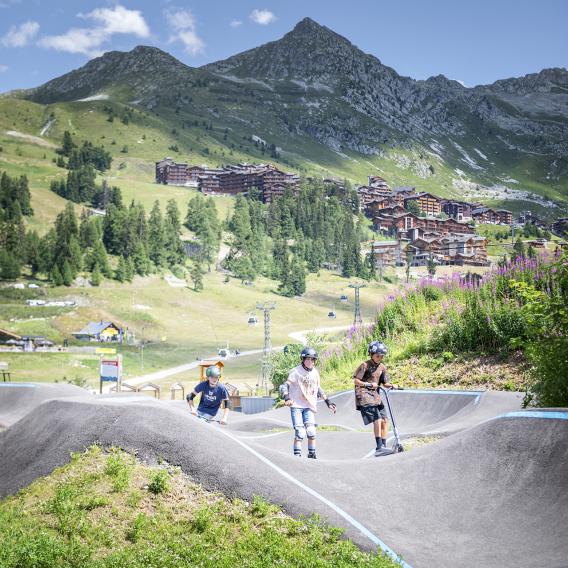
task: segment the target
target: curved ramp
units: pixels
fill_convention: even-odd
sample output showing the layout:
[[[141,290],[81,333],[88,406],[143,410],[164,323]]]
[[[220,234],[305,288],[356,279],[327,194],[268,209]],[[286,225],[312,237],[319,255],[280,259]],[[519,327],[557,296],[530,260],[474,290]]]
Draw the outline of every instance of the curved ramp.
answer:
[[[90,396],[84,389],[70,384],[47,384],[25,383],[0,383],[0,426],[6,428],[34,409],[46,400],[53,398],[61,398],[71,396]]]
[[[206,487],[248,499],[259,493],[294,514],[319,513],[323,518],[346,529],[347,536],[365,548],[378,546],[402,556],[412,567],[477,567],[564,566],[568,557],[568,411],[519,411],[519,397],[510,393],[485,393],[451,402],[450,395],[403,391],[392,396],[401,430],[454,432],[436,443],[394,456],[362,460],[362,451],[372,441],[353,409],[351,392],[336,397],[340,411],[334,416],[324,407],[317,416],[343,426],[339,429],[322,429],[318,436],[318,460],[297,459],[290,455],[290,433],[279,429],[289,416],[286,408],[254,416],[233,415],[230,428],[207,424],[189,415],[184,404],[159,402],[142,396],[114,397],[81,396],[47,400],[0,434],[0,495],[9,495],[69,460],[69,451],[80,451],[93,443],[121,446],[150,461],[159,455],[186,471]]]

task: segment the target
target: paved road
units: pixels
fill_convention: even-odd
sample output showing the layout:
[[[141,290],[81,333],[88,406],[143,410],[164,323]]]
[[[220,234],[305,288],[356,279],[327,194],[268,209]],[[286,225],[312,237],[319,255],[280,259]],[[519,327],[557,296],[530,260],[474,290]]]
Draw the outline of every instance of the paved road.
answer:
[[[150,373],[136,377],[128,378],[127,383],[133,386],[140,385],[149,382],[153,382],[190,370],[197,368],[201,360],[196,360],[192,362]],[[288,334],[291,338],[304,344],[307,339],[307,334],[312,333],[325,333],[333,331],[347,330],[351,326],[337,326],[292,332]],[[241,351],[238,357],[243,357],[251,355],[256,355],[262,353],[263,349],[254,349],[256,350]],[[219,355],[215,354],[202,360],[217,360]],[[103,392],[109,393],[111,386],[106,384],[103,388]],[[271,351],[276,351],[281,350],[283,346],[274,346]]]
[[[134,386],[148,382],[152,382],[163,379],[176,374],[197,368],[199,364],[202,360],[200,359],[188,363],[139,376],[130,378],[126,382],[129,384]],[[243,357],[249,355],[255,355],[263,352],[262,348],[257,350],[241,351],[238,357]],[[207,361],[219,359],[218,355],[216,354],[209,357],[205,357],[203,360]],[[280,348],[278,346],[272,349],[275,350]],[[108,392],[108,386],[105,392]]]
[[[568,555],[568,410],[546,411],[520,411],[521,395],[513,393],[430,391],[404,391],[392,393],[391,399],[398,424],[405,436],[437,433],[441,440],[413,450],[383,458],[367,458],[373,440],[370,430],[363,428],[350,391],[333,396],[339,411],[333,416],[324,405],[317,414],[320,425],[335,425],[335,429],[321,429],[318,435],[318,461],[291,456],[291,430],[281,431],[290,421],[286,407],[251,416],[232,413],[229,427],[207,424],[188,414],[185,402],[158,401],[139,395],[93,396],[68,385],[0,385],[0,419],[9,427],[0,434],[0,495],[10,494],[69,460],[69,451],[80,451],[96,441],[104,446],[119,445],[150,461],[159,456],[180,467],[207,488],[248,499],[261,494],[296,515],[317,512],[327,521],[345,528],[347,536],[364,548],[380,547],[414,567],[481,567],[565,566]]]

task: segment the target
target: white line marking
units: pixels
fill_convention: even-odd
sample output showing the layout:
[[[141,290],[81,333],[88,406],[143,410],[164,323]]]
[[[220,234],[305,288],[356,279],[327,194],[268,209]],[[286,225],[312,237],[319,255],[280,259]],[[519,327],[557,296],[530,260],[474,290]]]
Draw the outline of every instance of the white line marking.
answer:
[[[350,524],[358,530],[374,544],[379,547],[389,556],[404,568],[410,568],[412,567],[408,564],[387,545],[362,524],[337,505],[306,485],[275,464],[270,460],[228,432],[220,429],[218,431],[240,445],[264,463],[273,469],[283,477],[320,501],[329,507],[346,520]]]

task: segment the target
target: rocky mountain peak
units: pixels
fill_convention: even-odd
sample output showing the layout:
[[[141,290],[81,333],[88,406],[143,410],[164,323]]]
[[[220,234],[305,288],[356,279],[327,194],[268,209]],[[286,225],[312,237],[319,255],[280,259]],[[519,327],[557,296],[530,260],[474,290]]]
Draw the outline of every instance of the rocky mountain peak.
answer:
[[[563,92],[568,95],[568,71],[564,68],[546,68],[537,73],[529,74],[522,77],[500,80],[486,87],[492,90],[513,94],[522,95],[533,92]]]
[[[309,18],[304,18],[289,32],[277,41],[271,42],[221,61],[204,66],[207,70],[217,74],[256,78],[266,80],[282,80],[299,81],[309,84],[324,84],[332,88],[340,82],[355,76],[360,76],[376,66],[393,71],[381,65],[379,60],[372,56],[366,54],[352,44],[349,40]]]
[[[91,60],[84,66],[68,73],[30,91],[29,98],[38,102],[46,103],[63,100],[76,100],[96,94],[102,90],[120,83],[135,87],[148,80],[144,78],[166,75],[174,76],[189,73],[191,69],[169,54],[157,48],[149,46],[139,46],[128,52],[111,51]]]

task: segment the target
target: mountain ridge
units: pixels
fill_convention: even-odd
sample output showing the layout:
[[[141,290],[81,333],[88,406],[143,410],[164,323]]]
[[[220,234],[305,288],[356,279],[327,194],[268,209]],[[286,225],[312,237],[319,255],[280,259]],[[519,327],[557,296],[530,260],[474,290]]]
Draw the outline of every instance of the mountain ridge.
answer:
[[[384,156],[399,148],[417,153],[421,175],[432,175],[436,160],[485,184],[512,177],[519,167],[530,178],[546,184],[550,180],[558,180],[568,196],[568,71],[563,68],[551,68],[519,77],[498,80],[491,84],[466,87],[442,74],[420,80],[402,76],[372,55],[363,52],[346,38],[306,17],[281,38],[198,68],[188,66],[162,50],[149,46],[139,46],[129,52],[109,52],[83,66],[34,89],[16,93],[20,96],[43,104],[79,100],[108,92],[124,104],[133,104],[168,116],[174,109],[177,123],[186,115],[213,118],[221,129],[240,131],[246,136],[258,135],[283,148],[297,137],[313,139],[341,155],[351,151],[367,156]]]

